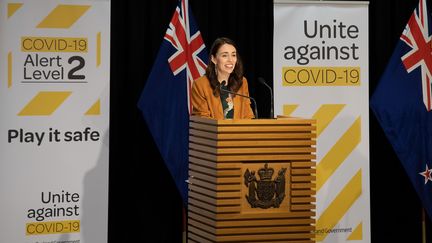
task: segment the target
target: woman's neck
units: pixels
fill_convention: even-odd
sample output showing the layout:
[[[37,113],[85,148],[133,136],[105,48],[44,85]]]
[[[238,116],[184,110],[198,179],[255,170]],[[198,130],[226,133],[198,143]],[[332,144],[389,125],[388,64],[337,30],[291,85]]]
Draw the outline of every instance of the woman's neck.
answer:
[[[229,75],[225,76],[220,75],[219,77],[219,74],[217,78],[220,83],[223,83],[221,82],[226,81],[226,83],[228,83]]]

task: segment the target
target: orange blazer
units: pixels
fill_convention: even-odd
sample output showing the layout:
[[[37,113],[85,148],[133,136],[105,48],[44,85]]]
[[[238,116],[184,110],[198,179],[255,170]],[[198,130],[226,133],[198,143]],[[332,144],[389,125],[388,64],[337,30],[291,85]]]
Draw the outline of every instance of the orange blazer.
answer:
[[[196,115],[198,116],[216,119],[224,119],[221,101],[220,98],[213,95],[213,91],[210,85],[208,78],[205,75],[194,81],[192,88],[192,93],[191,97],[193,110],[191,115]],[[250,119],[255,118],[250,105],[251,101],[247,98],[236,95],[233,100],[234,106],[234,114],[233,119]],[[246,78],[243,78],[243,82],[241,87],[236,93],[244,95],[249,96],[248,85]]]

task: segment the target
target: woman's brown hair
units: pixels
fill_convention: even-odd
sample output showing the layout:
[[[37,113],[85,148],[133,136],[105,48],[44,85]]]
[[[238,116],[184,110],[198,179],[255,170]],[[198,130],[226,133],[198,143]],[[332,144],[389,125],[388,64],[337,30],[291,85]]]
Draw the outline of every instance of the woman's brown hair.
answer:
[[[233,40],[225,37],[220,37],[214,41],[211,47],[210,54],[211,56],[216,57],[218,51],[222,45],[227,44],[234,46],[237,52],[236,57],[237,55],[237,61],[235,67],[233,71],[230,75],[227,81],[228,85],[228,89],[234,92],[238,91],[242,84],[243,74],[243,65],[236,45]],[[215,96],[219,96],[220,92],[219,88],[221,83],[217,80],[216,68],[215,64],[211,61],[211,57],[209,63],[206,69],[206,73],[205,74],[209,80]]]

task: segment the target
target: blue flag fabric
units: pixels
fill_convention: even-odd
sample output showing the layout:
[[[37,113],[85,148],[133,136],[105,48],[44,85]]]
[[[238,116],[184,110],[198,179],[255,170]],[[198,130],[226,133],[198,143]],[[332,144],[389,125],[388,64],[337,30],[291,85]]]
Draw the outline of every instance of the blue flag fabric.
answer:
[[[425,0],[420,0],[400,38],[386,69],[371,99],[371,107],[399,159],[417,192],[428,215],[432,220],[432,118],[431,83],[432,59],[430,15]]]
[[[139,99],[138,106],[141,111],[156,144],[165,163],[171,174],[182,197],[185,206],[187,205],[188,187],[186,180],[188,179],[188,146],[190,101],[189,94],[193,81],[204,74],[208,57],[203,40],[193,17],[187,0],[180,0],[165,35],[148,79]]]

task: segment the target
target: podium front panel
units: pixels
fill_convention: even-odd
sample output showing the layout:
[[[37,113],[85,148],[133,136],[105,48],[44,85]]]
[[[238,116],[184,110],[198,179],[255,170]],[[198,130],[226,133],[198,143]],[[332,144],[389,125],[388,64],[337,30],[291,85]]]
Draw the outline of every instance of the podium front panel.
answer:
[[[315,120],[295,118],[246,120],[214,120],[191,116],[189,135],[189,184],[188,219],[188,242],[289,242],[293,243],[308,242],[315,242],[315,189],[316,172],[315,168],[316,150],[316,132]]]

